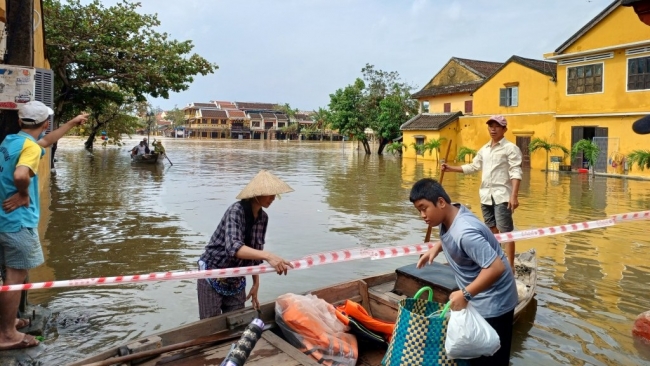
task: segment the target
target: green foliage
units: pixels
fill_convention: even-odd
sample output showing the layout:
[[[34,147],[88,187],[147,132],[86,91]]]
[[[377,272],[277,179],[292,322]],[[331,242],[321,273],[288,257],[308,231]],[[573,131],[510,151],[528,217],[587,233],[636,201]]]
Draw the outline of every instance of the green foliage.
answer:
[[[330,120],[332,128],[338,129],[341,134],[350,135],[363,143],[367,154],[371,154],[365,133],[366,128],[371,128],[380,139],[378,154],[382,153],[384,148],[388,143],[401,135],[400,126],[409,119],[409,115],[417,114],[417,101],[410,98],[413,87],[402,81],[398,73],[394,71],[390,72],[375,69],[374,65],[366,64],[362,70],[363,78],[358,78],[353,84],[330,95]]]
[[[440,139],[432,139],[427,142],[423,145],[424,147],[424,151],[428,151],[430,156],[433,152],[434,150],[436,153],[436,160],[438,160],[438,156],[439,150],[442,145],[446,140],[446,138],[442,137],[438,138]]]
[[[555,149],[558,149],[562,151],[565,157],[572,153],[565,147],[559,144],[553,144],[549,143],[546,139],[534,138],[529,145],[529,152],[532,154],[537,151],[544,150],[546,153],[546,171],[548,171],[548,160],[549,160],[548,156],[551,151]]]
[[[183,110],[179,109],[176,105],[172,110],[166,111],[166,114],[165,119],[172,122],[172,126],[175,127],[183,126],[185,122],[185,118]]]
[[[416,154],[416,159],[417,157],[417,155],[423,155],[425,150],[425,145],[421,144],[416,144],[418,143],[414,142],[409,145],[415,150]]]
[[[472,149],[464,146],[463,146],[461,147],[460,147],[457,159],[460,162],[465,162],[465,158],[468,156],[470,157],[470,161],[477,154],[477,150]]]
[[[627,155],[627,159],[629,163],[630,168],[636,164],[639,169],[643,171],[646,168],[650,168],[650,150],[634,150],[633,152]]]
[[[588,162],[590,167],[594,167],[600,152],[599,148],[596,144],[591,141],[584,139],[580,139],[573,147],[571,153],[571,159],[574,160],[580,152],[583,152],[585,158]]]
[[[390,153],[394,155],[397,154],[401,155],[403,151],[407,150],[407,146],[403,143],[398,141],[396,141],[386,145],[386,152]]]
[[[194,46],[191,41],[179,41],[170,39],[168,33],[159,33],[154,29],[160,25],[157,15],[138,14],[139,3],[125,0],[112,6],[105,6],[98,0],[83,3],[79,0],[60,2],[56,0],[43,0],[47,54],[52,69],[55,75],[55,119],[69,118],[83,110],[110,116],[104,111],[134,100],[138,102],[146,101],[146,96],[169,98],[169,92],[181,92],[188,88],[195,75],[213,73],[218,67],[196,54],[190,54]],[[106,84],[116,86],[116,88],[104,88]]]

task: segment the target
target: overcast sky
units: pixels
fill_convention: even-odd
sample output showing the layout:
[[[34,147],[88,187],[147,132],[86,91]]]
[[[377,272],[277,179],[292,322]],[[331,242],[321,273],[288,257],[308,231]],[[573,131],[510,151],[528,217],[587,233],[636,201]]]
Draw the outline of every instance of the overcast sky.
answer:
[[[353,82],[367,62],[380,69],[399,72],[403,79],[421,88],[452,56],[490,61],[504,61],[514,54],[525,57],[542,59],[544,53],[551,52],[609,4],[610,0],[291,0],[142,0],[142,13],[157,13],[161,22],[160,30],[179,40],[192,40],[195,46],[194,52],[219,65],[219,70],[209,76],[198,76],[187,91],[173,94],[167,99],[151,99],[154,105],[168,110],[176,105],[181,108],[191,102],[205,102],[212,100],[288,103],[295,108],[309,110],[327,106],[330,93]],[[105,5],[115,4],[116,0],[102,0]]]

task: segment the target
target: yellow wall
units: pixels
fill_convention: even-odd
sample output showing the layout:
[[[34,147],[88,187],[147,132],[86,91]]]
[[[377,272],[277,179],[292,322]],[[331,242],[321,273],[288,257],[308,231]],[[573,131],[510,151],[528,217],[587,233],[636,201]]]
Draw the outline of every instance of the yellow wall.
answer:
[[[427,85],[426,87],[450,85],[481,80],[481,77],[469,70],[452,59],[437,73]],[[449,71],[454,68],[453,75]]]
[[[514,62],[510,62],[477,90],[473,93],[474,103],[474,115],[485,115],[500,114],[505,115],[525,113],[546,113],[555,111],[556,103],[556,85],[554,81],[551,81],[551,77]],[[499,106],[499,89],[504,88],[504,84],[509,84],[512,83],[519,83],[518,88],[518,105],[513,107],[505,107]]]
[[[415,136],[425,136],[424,142],[426,143],[434,139],[438,139],[442,137],[446,139],[443,143],[438,154],[438,159],[444,159],[450,139],[452,143],[448,161],[454,161],[456,154],[458,141],[456,137],[458,128],[458,122],[453,122],[439,131],[403,131],[403,143],[407,145],[407,149],[403,153],[403,158],[407,158],[421,160],[436,161],[436,152],[432,150],[431,154],[427,151],[422,155],[416,156],[415,149],[410,145],[416,141]]]
[[[419,99],[420,103],[424,101],[429,101],[429,113],[444,113],[444,103],[451,103],[451,111],[452,113],[460,111],[465,112],[465,101],[471,100],[473,99],[470,93],[460,93],[458,94],[444,95],[432,97],[422,98]]]
[[[614,52],[614,58],[599,61],[568,65],[570,67],[604,62],[603,75],[603,92],[598,93],[566,95],[567,83],[567,66],[558,66],[557,109],[557,115],[614,113],[631,112],[650,112],[650,90],[640,91],[627,91],[627,62],[628,58],[625,54],[625,50],[621,49]],[[642,54],[647,57],[650,53]],[[641,55],[636,55],[628,57],[637,57]]]
[[[632,7],[626,7],[620,6],[592,28],[578,40],[566,49],[563,54],[579,52],[616,45],[644,41],[650,39],[650,28],[639,20]],[[583,26],[580,24],[576,24],[575,29]]]

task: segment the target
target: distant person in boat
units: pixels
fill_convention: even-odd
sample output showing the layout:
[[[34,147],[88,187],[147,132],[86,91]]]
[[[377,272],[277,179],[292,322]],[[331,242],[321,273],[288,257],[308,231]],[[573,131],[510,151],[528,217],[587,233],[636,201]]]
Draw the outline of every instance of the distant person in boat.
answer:
[[[154,153],[163,154],[165,154],[165,150],[161,142],[154,139],[154,140],[152,143],[152,145],[154,149]]]
[[[519,205],[518,196],[519,187],[522,177],[522,153],[519,147],[505,139],[504,135],[507,130],[507,121],[502,115],[494,115],[486,123],[492,140],[479,149],[472,163],[459,166],[450,166],[446,162],[441,165],[441,171],[455,172],[470,174],[482,171],[482,180],[479,192],[483,217],[485,223],[494,234],[514,231],[513,214]],[[503,245],[511,267],[514,268],[515,242],[508,242]]]
[[[2,206],[0,213],[0,266],[5,268],[4,285],[22,284],[25,280],[29,270],[43,264],[44,258],[38,234],[38,227],[40,216],[38,172],[41,159],[45,152],[44,148],[51,146],[67,133],[72,128],[78,126],[87,120],[89,114],[81,114],[64,124],[59,128],[45,135],[49,122],[49,118],[54,112],[42,102],[32,101],[19,106],[18,114],[21,130],[16,134],[8,135],[0,146],[0,151],[4,158],[0,160],[0,199]],[[38,346],[39,342],[32,336],[18,332],[16,328],[22,328],[29,325],[29,319],[16,319],[22,292],[0,292],[0,351]]]
[[[132,152],[132,156],[139,155],[144,155],[148,153],[148,149],[145,144],[144,141],[141,141],[137,146],[133,148]]]
[[[514,310],[518,302],[518,297],[514,275],[505,255],[491,230],[463,205],[451,203],[450,197],[436,180],[425,178],[415,183],[410,192],[410,200],[428,225],[439,227],[441,241],[419,258],[417,269],[433,262],[434,258],[442,251],[455,274],[456,281],[460,289],[450,294],[451,310],[458,311],[465,308],[470,301],[473,306],[497,332],[501,341],[501,348],[492,356],[470,360],[470,365],[509,365],[509,361],[513,327]]]
[[[289,267],[293,267],[289,261],[264,250],[265,238],[269,218],[263,208],[268,208],[277,195],[294,191],[290,186],[266,170],[261,170],[236,197],[239,201],[234,203],[227,209],[198,262],[200,270],[241,267],[258,265],[266,261],[280,274],[286,274]],[[260,282],[258,275],[252,275],[253,285],[247,297],[246,292],[246,277],[199,279],[197,285],[200,319],[211,317],[243,308],[249,298],[254,308],[259,308],[258,293]]]

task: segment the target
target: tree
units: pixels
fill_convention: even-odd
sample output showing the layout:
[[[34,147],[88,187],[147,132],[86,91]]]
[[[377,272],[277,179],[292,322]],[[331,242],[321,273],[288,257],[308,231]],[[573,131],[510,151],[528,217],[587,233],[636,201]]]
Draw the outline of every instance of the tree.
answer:
[[[634,150],[632,153],[628,154],[627,159],[631,167],[636,164],[639,169],[643,170],[646,168],[650,168],[650,150]]]
[[[415,150],[415,157],[417,161],[417,155],[423,155],[424,151],[425,151],[425,147],[423,144],[419,144],[415,142],[413,142],[409,145]]]
[[[588,162],[590,168],[592,168],[592,172],[595,176],[595,165],[600,152],[599,148],[596,144],[591,141],[585,139],[581,139],[574,145],[571,152],[572,160],[574,160],[581,151],[584,157]]]
[[[126,0],[113,6],[106,7],[96,0],[85,5],[79,0],[71,0],[65,3],[54,0],[44,0],[44,15],[48,58],[55,75],[55,119],[68,118],[83,110],[89,110],[94,114],[105,115],[104,110],[112,105],[120,106],[133,97],[137,103],[145,101],[147,96],[169,98],[169,91],[176,92],[187,90],[195,75],[213,73],[218,66],[191,52],[194,46],[191,41],[180,41],[169,39],[168,33],[159,33],[154,29],[161,24],[155,15],[138,14],[139,3]],[[113,85],[117,88],[104,88],[106,84]],[[88,140],[86,145],[92,147],[92,141]]]
[[[185,121],[185,116],[183,110],[179,109],[176,105],[173,109],[165,112],[166,116],[164,117],[168,120],[171,121],[174,128],[179,127],[184,125]]]
[[[532,155],[535,151],[542,150],[546,151],[546,171],[549,172],[548,166],[548,162],[549,158],[548,156],[551,150],[556,149],[561,150],[564,154],[566,156],[570,154],[569,150],[563,146],[559,144],[553,144],[549,143],[546,139],[534,138],[529,145],[529,151]]]
[[[472,149],[464,146],[463,146],[461,147],[460,147],[457,159],[460,162],[465,162],[466,155],[467,156],[469,156],[471,160],[477,154],[477,150]]]
[[[424,151],[428,151],[431,156],[433,154],[432,153],[435,149],[436,155],[436,160],[439,165],[439,155],[438,157],[440,147],[441,147],[443,142],[447,140],[445,139],[447,138],[441,137],[437,139],[432,139],[423,145],[423,147]]]
[[[309,129],[315,133],[320,133],[320,138],[322,141],[323,132],[324,134],[325,129],[329,128],[330,124],[329,120],[330,114],[328,110],[321,107],[319,107],[318,110],[314,110],[310,117],[314,123]]]
[[[339,89],[334,93],[330,95],[329,111],[330,110],[329,118],[332,128],[338,129],[341,134],[345,135],[349,135],[355,140],[359,141],[363,144],[366,155],[371,153],[366,134],[364,130],[370,126],[363,112],[365,102],[363,92],[365,85],[363,81],[358,78],[353,84],[349,85],[343,89]]]

